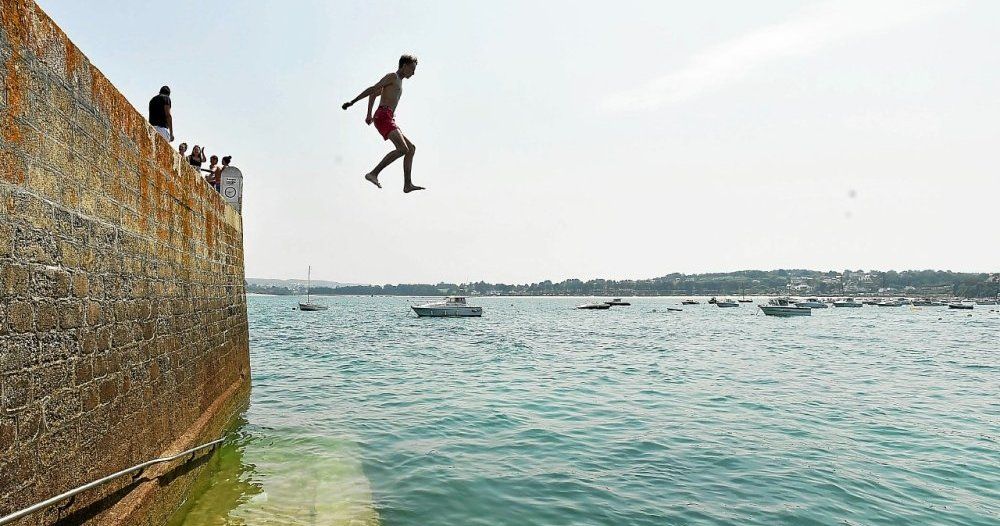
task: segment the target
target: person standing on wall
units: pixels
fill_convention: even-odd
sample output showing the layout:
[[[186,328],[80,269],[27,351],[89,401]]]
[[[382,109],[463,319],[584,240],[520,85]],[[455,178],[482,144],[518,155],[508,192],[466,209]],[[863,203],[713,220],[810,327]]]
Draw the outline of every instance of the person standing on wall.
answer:
[[[149,103],[149,122],[159,134],[171,143],[174,139],[171,110],[170,88],[167,86],[162,86],[158,95],[154,96]]]
[[[204,152],[204,148],[198,145],[195,145],[192,150],[192,153],[188,157],[189,164],[199,170],[200,170],[202,165],[206,160]]]

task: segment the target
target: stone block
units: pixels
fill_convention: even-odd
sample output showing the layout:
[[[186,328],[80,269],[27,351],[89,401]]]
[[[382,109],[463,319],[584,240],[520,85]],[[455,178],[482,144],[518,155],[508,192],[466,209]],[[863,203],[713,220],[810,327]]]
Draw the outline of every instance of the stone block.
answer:
[[[94,378],[93,360],[89,357],[85,357],[74,361],[74,385],[80,386],[88,383]]]
[[[86,273],[79,272],[74,274],[71,279],[72,283],[72,291],[74,297],[81,298],[86,297],[89,289],[89,279]]]
[[[38,266],[31,269],[31,280],[29,292],[31,297],[55,298],[63,298],[68,296],[70,291],[70,277],[68,272],[61,268],[57,267]]]
[[[47,168],[38,164],[29,165],[27,176],[27,184],[31,191],[36,193],[41,196],[56,202],[61,202],[61,190],[58,176]]]
[[[100,393],[96,383],[91,383],[81,387],[81,408],[84,413],[89,413],[95,409],[100,403]]]
[[[77,299],[61,301],[57,305],[57,311],[59,315],[59,327],[63,330],[79,328],[82,324],[84,315],[83,310],[83,305],[81,301]]]
[[[49,364],[57,362],[63,362],[72,356],[81,354],[77,336],[74,332],[68,331],[51,331],[53,332],[38,333],[36,338],[38,346],[37,356],[39,364]],[[64,381],[67,376],[64,372],[60,377]]]
[[[110,377],[99,382],[99,391],[100,403],[106,403],[110,402],[116,398],[118,394],[118,379],[115,377]]]
[[[0,385],[2,385],[2,391],[0,391],[0,414],[7,412],[13,412],[29,404],[34,400],[35,392],[35,385],[33,379],[29,373],[25,372],[18,372],[5,374],[1,376]]]
[[[101,307],[99,302],[95,300],[89,300],[85,302],[86,319],[85,319],[87,326],[94,327],[102,323],[103,321]]]
[[[19,443],[25,444],[36,438],[43,426],[42,415],[43,414],[39,403],[35,403],[28,406],[16,414],[17,420],[17,439]]]
[[[5,298],[21,296],[27,296],[29,288],[29,271],[28,267],[21,265],[12,265],[0,261],[0,296]]]
[[[11,256],[13,252],[14,229],[9,219],[5,217],[0,212],[0,258],[6,258]]]
[[[55,329],[58,325],[58,315],[55,304],[52,300],[44,299],[35,302],[35,313],[37,330],[43,332]]]
[[[13,454],[13,451],[17,434],[17,428],[16,421],[14,416],[6,416],[0,413],[0,457],[6,457]]]
[[[8,325],[10,332],[19,333],[33,332],[35,329],[35,314],[32,302],[28,301],[16,301],[9,304],[8,321]]]
[[[55,239],[45,231],[37,228],[18,226],[15,229],[14,256],[17,261],[24,263],[32,263],[44,265],[56,265],[58,261],[58,247]]]

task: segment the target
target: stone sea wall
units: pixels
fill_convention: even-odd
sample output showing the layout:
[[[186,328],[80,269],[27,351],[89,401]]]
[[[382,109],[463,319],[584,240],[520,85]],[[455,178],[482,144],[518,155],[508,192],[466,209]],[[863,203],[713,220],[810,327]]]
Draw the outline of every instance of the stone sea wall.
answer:
[[[0,0],[0,516],[129,466],[216,438],[246,400],[250,381],[241,218],[159,135],[39,7],[29,0]],[[180,503],[204,462],[198,460],[150,469],[138,481],[125,477],[16,524],[161,524]],[[150,96],[160,87],[151,80]]]

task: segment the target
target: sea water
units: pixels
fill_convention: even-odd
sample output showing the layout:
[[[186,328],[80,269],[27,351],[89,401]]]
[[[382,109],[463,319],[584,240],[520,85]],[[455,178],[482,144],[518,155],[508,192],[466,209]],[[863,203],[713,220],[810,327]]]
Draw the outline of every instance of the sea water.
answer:
[[[408,308],[419,299],[396,297],[318,297],[331,308],[316,313],[293,310],[297,297],[248,297],[253,385],[250,406],[208,469],[207,479],[172,524],[367,525],[642,525],[697,524],[1000,525],[1000,307],[977,306],[972,312],[936,307],[824,309],[807,318],[763,317],[753,303],[726,310],[707,304],[680,307],[678,298],[642,298],[604,312],[572,309],[589,298],[470,298],[470,304],[483,306],[483,318],[418,319]]]

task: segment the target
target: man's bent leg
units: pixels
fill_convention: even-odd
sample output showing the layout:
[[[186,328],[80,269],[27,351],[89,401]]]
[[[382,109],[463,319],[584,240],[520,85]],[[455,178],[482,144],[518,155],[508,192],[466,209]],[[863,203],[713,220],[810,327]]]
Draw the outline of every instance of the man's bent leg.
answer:
[[[405,142],[407,147],[407,152],[404,157],[404,193],[408,193],[413,191],[426,189],[423,187],[413,185],[411,178],[411,173],[413,158],[415,154],[415,145],[407,138],[403,136]]]
[[[365,179],[381,188],[378,178],[381,171],[390,164],[400,157],[406,155],[407,151],[407,146],[401,134],[398,130],[394,130],[389,134],[389,138],[397,148],[388,153],[370,173],[365,175]]]

